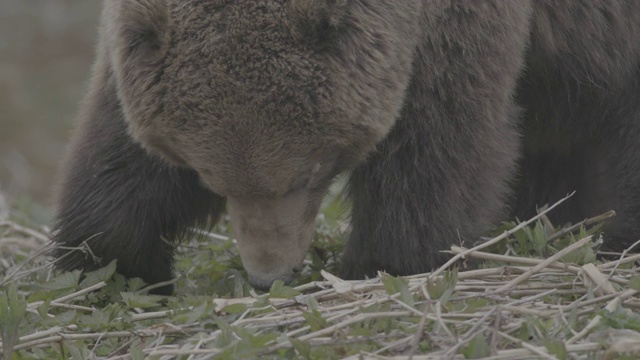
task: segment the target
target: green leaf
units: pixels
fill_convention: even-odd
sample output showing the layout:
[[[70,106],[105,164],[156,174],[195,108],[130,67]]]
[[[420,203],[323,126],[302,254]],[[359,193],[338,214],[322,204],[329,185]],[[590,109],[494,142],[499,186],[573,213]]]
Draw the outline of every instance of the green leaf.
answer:
[[[131,279],[127,279],[127,288],[129,292],[134,292],[140,290],[146,286],[147,285],[142,279],[138,278],[129,278]]]
[[[164,300],[164,297],[160,296],[152,295],[142,295],[129,292],[122,292],[121,295],[123,300],[129,308],[146,308],[155,307],[160,305],[160,301]]]
[[[254,303],[253,302],[252,308],[257,309],[266,307],[270,305],[269,296],[269,294],[262,294],[264,295],[259,295]]]
[[[77,288],[81,275],[81,270],[75,270],[68,272],[64,272],[50,281],[43,283],[38,284],[38,286],[44,289],[51,290],[74,290]]]
[[[88,359],[91,354],[91,350],[82,342],[65,342],[65,347],[70,355],[70,359],[79,360],[83,360]]]
[[[472,313],[483,307],[487,306],[488,302],[486,298],[478,297],[477,298],[473,298],[465,299],[463,303],[465,312],[468,313]]]
[[[465,358],[470,359],[474,359],[486,357],[490,355],[490,347],[488,342],[485,336],[482,332],[478,332],[473,338],[465,348],[461,351]]]
[[[304,300],[308,308],[313,311],[313,310],[317,310],[319,307],[319,305],[315,297],[311,296],[305,296],[305,298]]]
[[[595,252],[592,247],[594,245],[592,240],[585,245],[579,248],[572,251],[561,258],[561,261],[581,265],[595,261],[596,257]],[[570,243],[574,243],[578,240],[572,236]]]
[[[321,315],[317,310],[313,310],[310,312],[303,311],[302,315],[305,319],[310,327],[312,332],[325,328],[327,325],[327,321]]]
[[[213,312],[214,307],[212,302],[208,301],[202,301],[201,303],[193,307],[192,309],[185,312],[182,312],[174,317],[173,320],[178,323],[191,323],[196,322],[206,317],[210,316]]]
[[[12,359],[13,348],[16,344],[19,338],[20,332],[20,325],[25,317],[27,304],[23,296],[19,295],[15,284],[11,284],[0,296],[0,334],[3,344],[3,358],[6,360]]]
[[[640,291],[640,276],[635,275],[637,276],[633,276],[629,279],[628,286],[632,289],[638,291]]]
[[[640,333],[640,315],[636,314],[624,309],[621,309],[614,312],[610,312],[606,310],[602,310],[597,312],[602,318],[602,324],[618,329],[627,329],[636,331]]]
[[[77,320],[77,324],[86,326],[90,328],[94,331],[115,330],[121,330],[135,326],[136,325],[130,322],[131,315],[126,310],[120,303],[113,303],[101,309],[97,309],[89,314],[81,314]]]
[[[237,304],[228,305],[223,308],[222,307],[222,312],[224,312],[230,314],[241,314],[247,311],[248,309],[247,305],[241,303],[237,303]]]
[[[518,333],[517,337],[521,340],[527,342],[531,341],[532,335],[531,337],[532,332],[531,327],[529,321],[523,321],[520,325],[520,329],[518,329]]]
[[[441,303],[446,304],[453,293],[454,290],[457,283],[458,270],[455,268],[451,271],[445,271],[442,277],[438,277],[434,278],[430,277],[427,278],[427,291],[429,295],[432,299],[438,299]]]
[[[547,235],[544,226],[542,222],[538,221],[533,228],[533,230],[530,234],[535,253],[538,257],[546,257],[547,239]]]
[[[41,318],[44,325],[51,326],[64,326],[74,324],[78,316],[77,310],[68,310],[57,314],[55,317],[51,318],[46,315]]]
[[[260,333],[246,332],[242,332],[246,329],[238,328],[237,333],[240,333],[243,338],[247,340],[251,343],[253,347],[258,348],[262,348],[268,343],[276,339],[280,335],[275,332]]]
[[[555,355],[557,359],[562,360],[566,360],[567,358],[567,351],[564,342],[559,340],[545,340],[544,339],[543,344],[545,347],[551,354]]]
[[[300,340],[293,338],[289,338],[289,340],[298,354],[299,355],[304,359],[310,359],[311,357],[311,348],[308,342],[304,342]]]
[[[394,295],[399,292],[399,300],[408,305],[414,308],[414,301],[408,287],[408,282],[404,279],[398,277],[394,277],[387,274],[382,274],[381,279],[388,294],[390,295]]]
[[[288,286],[284,285],[283,281],[279,280],[275,280],[269,292],[272,298],[285,298],[290,299],[301,294],[300,292]]]
[[[132,346],[129,350],[129,356],[130,354],[132,360],[143,360],[145,359],[145,355],[143,351],[140,347],[134,346]]]
[[[221,332],[219,336],[218,335],[213,343],[216,348],[223,348],[228,346],[236,342],[236,337],[229,324],[219,317],[214,317],[214,321]]]
[[[116,268],[116,264],[117,260],[113,260],[107,265],[99,269],[86,273],[84,278],[80,284],[80,288],[85,288],[96,284],[101,282],[105,282],[111,278],[115,272]]]

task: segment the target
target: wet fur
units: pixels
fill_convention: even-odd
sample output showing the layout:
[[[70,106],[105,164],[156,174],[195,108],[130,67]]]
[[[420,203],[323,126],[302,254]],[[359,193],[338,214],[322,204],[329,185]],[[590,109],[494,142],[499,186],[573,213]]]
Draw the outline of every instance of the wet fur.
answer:
[[[535,206],[554,201],[575,189],[579,191],[553,220],[574,221],[614,208],[619,215],[606,229],[609,247],[619,249],[640,238],[640,72],[640,5],[639,1],[484,1],[450,0],[393,2],[379,0],[337,1],[209,1],[165,9],[159,0],[107,2],[97,61],[90,90],[80,112],[80,123],[63,172],[54,240],[59,246],[54,253],[59,269],[95,268],[117,258],[119,272],[152,283],[170,279],[174,244],[194,225],[219,218],[226,201],[201,183],[208,172],[226,172],[239,182],[262,178],[242,176],[251,169],[267,180],[272,170],[277,183],[209,184],[248,193],[258,196],[280,184],[293,187],[299,179],[298,168],[312,167],[310,144],[326,150],[321,154],[332,164],[314,190],[319,197],[336,171],[350,171],[349,194],[352,205],[352,230],[345,254],[344,277],[360,278],[382,269],[398,275],[428,271],[448,258],[439,252],[454,243],[473,240],[511,213],[523,218],[535,213]],[[293,65],[265,73],[258,61],[274,54],[232,42],[234,34],[249,34],[245,44],[260,43]],[[230,35],[220,52],[236,52],[246,63],[212,63],[202,51],[221,44],[218,32]],[[212,24],[210,17],[237,16],[236,29]],[[246,137],[223,146],[211,141],[222,131],[228,139],[238,132]],[[316,63],[308,50],[333,53],[332,63]],[[285,23],[290,32],[264,32],[275,19]],[[244,153],[234,152],[244,140],[263,145]],[[211,124],[209,118],[228,111],[238,116]],[[96,258],[85,252],[66,252],[86,241]],[[274,124],[258,121],[262,112],[274,114]],[[207,77],[206,68],[213,74],[233,74],[234,79]],[[207,163],[209,154],[217,154],[218,169]],[[278,119],[299,119],[299,123],[276,123]],[[300,161],[291,166],[290,157],[301,155]],[[156,71],[160,63],[167,64],[162,74]],[[175,42],[191,45],[175,50]],[[241,86],[243,76],[252,86]],[[304,122],[319,117],[324,122]],[[258,165],[241,168],[251,161]]]

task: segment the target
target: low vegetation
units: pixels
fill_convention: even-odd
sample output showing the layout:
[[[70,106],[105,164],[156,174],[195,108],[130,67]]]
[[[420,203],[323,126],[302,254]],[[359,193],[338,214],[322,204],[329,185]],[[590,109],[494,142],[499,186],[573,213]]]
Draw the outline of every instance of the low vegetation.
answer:
[[[116,263],[83,275],[79,271],[63,273],[53,271],[45,254],[48,243],[47,229],[13,219],[0,219],[0,348],[4,359],[246,359],[256,358],[349,359],[631,359],[640,358],[640,281],[639,256],[630,252],[597,254],[600,238],[600,223],[615,214],[609,212],[572,226],[553,226],[545,215],[558,203],[526,222],[505,224],[495,231],[495,237],[478,242],[473,248],[451,246],[451,262],[431,273],[398,278],[382,273],[374,279],[348,282],[338,278],[345,231],[338,202],[330,202],[318,220],[316,239],[302,275],[290,287],[278,282],[265,294],[250,289],[226,223],[181,246],[176,265],[175,297],[148,296],[148,287],[137,279],[126,279],[114,273]]]

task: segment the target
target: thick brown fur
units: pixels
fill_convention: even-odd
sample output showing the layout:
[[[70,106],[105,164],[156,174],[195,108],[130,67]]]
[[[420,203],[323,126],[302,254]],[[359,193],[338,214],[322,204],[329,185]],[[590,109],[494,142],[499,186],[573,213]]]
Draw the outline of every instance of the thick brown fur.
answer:
[[[352,205],[352,230],[346,250],[344,276],[357,279],[384,270],[398,275],[425,271],[441,264],[451,243],[474,240],[507,215],[530,216],[538,206],[575,190],[579,193],[556,219],[570,222],[612,207],[619,215],[606,230],[611,248],[621,248],[640,238],[640,106],[640,3],[635,0],[588,1],[348,0],[188,0],[106,0],[104,9],[97,64],[63,176],[54,241],[58,267],[91,269],[117,258],[119,272],[153,283],[170,279],[173,246],[193,225],[218,218],[227,203],[245,266],[255,287],[266,288],[276,279],[290,280],[307,251],[320,201],[334,176],[350,171],[349,194]],[[85,242],[92,252],[67,251]]]

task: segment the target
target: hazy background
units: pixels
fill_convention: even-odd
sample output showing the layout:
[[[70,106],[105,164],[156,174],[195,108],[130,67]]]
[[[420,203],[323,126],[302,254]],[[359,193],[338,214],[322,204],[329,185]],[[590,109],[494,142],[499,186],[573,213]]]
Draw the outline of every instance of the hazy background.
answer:
[[[78,104],[87,87],[90,68],[93,61],[97,25],[102,1],[96,0],[0,0],[0,190],[11,203],[16,203],[28,198],[50,207],[55,175],[69,138]]]

